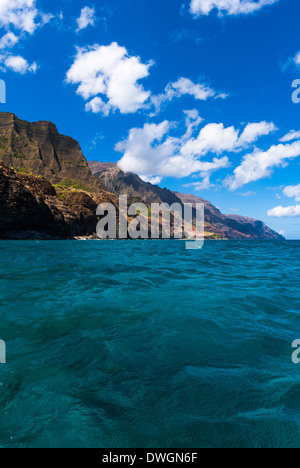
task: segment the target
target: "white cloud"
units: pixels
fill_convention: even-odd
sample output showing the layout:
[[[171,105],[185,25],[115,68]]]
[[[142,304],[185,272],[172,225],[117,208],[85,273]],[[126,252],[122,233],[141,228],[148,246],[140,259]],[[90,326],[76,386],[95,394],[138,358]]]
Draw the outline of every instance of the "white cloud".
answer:
[[[215,171],[229,166],[229,161],[228,157],[213,157],[208,161],[199,160],[204,154],[197,154],[185,151],[183,154],[183,150],[190,136],[190,128],[180,139],[170,136],[171,131],[175,126],[174,122],[165,121],[157,125],[155,124],[146,124],[141,128],[134,128],[130,130],[128,138],[116,145],[116,150],[123,153],[123,156],[119,162],[120,168],[126,172],[133,172],[139,174],[144,180],[148,180],[153,177],[168,177],[183,178],[195,173],[199,173],[203,177]],[[191,124],[191,115],[190,114],[186,121],[188,128]],[[195,121],[199,122],[199,115],[193,114]]]
[[[288,142],[295,140],[300,139],[300,131],[297,131],[293,130],[279,140],[279,141],[283,143]]]
[[[48,22],[54,17],[50,14],[45,14],[36,8],[36,0],[0,0],[0,28],[4,28],[8,31],[0,40],[0,50],[4,52],[0,57],[0,61],[2,64],[2,71],[9,69],[15,72],[23,74],[30,72],[35,73],[38,67],[35,62],[30,65],[25,58],[19,55],[13,55],[7,52],[12,48],[27,34],[33,35],[37,28],[42,26]],[[18,37],[11,29],[17,30],[19,34]]]
[[[15,72],[22,74],[26,74],[28,72],[35,73],[37,70],[37,65],[35,62],[30,65],[22,56],[17,56],[9,55],[7,56],[3,55],[1,56],[0,57],[0,63],[4,64],[6,68],[10,69]]]
[[[48,22],[52,17],[51,15],[48,15],[41,12],[36,8],[36,0],[1,0],[0,5],[0,28],[4,27],[8,28],[12,26],[18,30],[32,34],[40,26]]]
[[[240,143],[251,143],[255,141],[261,136],[268,135],[271,133],[276,131],[277,129],[274,123],[270,123],[263,121],[264,122],[256,123],[252,123],[248,124],[240,137]]]
[[[300,52],[298,52],[294,58],[294,62],[296,65],[300,65]]]
[[[210,178],[210,174],[202,174],[202,181],[196,185],[194,189],[197,191],[209,190],[210,189],[214,187],[214,184],[211,183]]]
[[[210,151],[214,153],[219,154],[225,151],[230,151],[230,152],[242,149],[255,142],[260,136],[267,135],[277,129],[273,123],[262,122],[260,123],[249,123],[245,128],[241,135],[239,135],[239,131],[232,127],[225,128],[223,124],[218,124],[214,123],[206,125],[201,131],[198,138],[189,140],[184,146],[182,150],[183,154],[187,153],[196,154],[205,154]]]
[[[90,111],[96,114],[101,113],[105,116],[109,115],[111,111],[111,107],[109,103],[105,103],[100,97],[96,97],[90,101],[86,103],[85,108],[86,111]]]
[[[166,160],[173,156],[178,150],[178,142],[174,140],[167,138],[162,142],[163,138],[168,134],[172,126],[169,121],[165,121],[157,125],[155,124],[145,124],[143,128],[134,128],[130,130],[128,139],[118,143],[115,149],[120,152],[125,153],[119,163],[121,169],[127,172],[133,172],[138,174],[145,179],[162,175],[160,165]]]
[[[300,205],[294,205],[296,206],[291,206],[285,207],[279,206],[275,208],[268,211],[268,216],[271,217],[279,218],[284,217],[299,217],[300,215]]]
[[[77,31],[80,31],[86,29],[89,25],[94,26],[95,24],[96,19],[95,14],[95,9],[87,6],[81,10],[81,14],[77,21],[78,28]]]
[[[188,78],[181,77],[175,82],[169,83],[165,89],[164,93],[160,94],[156,96],[152,96],[152,102],[156,109],[156,113],[160,111],[163,103],[170,102],[175,98],[179,98],[185,95],[189,95],[193,97],[197,100],[204,101],[208,100],[210,98],[220,98],[224,99],[228,96],[223,93],[218,95],[215,90],[211,89],[210,87],[203,83],[194,83]]]
[[[152,184],[152,185],[156,185],[160,184],[160,183],[162,179],[163,178],[158,176],[156,177],[151,177],[143,176],[140,178],[146,182],[148,182]]]
[[[293,186],[289,186],[285,187],[283,191],[285,195],[286,196],[290,198],[295,198],[296,203],[297,202],[300,202],[300,183],[299,185]]]
[[[66,82],[73,84],[79,84],[77,91],[87,102],[85,107],[86,111],[91,111],[95,113],[101,113],[106,116],[118,109],[122,114],[134,113],[141,109],[155,107],[155,112],[151,116],[158,114],[165,103],[184,96],[192,96],[195,100],[205,101],[210,98],[226,99],[228,95],[224,93],[218,93],[207,85],[203,83],[194,83],[190,79],[182,77],[166,86],[164,93],[156,95],[152,95],[151,91],[146,91],[139,81],[149,76],[149,71],[154,62],[142,63],[140,57],[130,56],[125,48],[120,46],[116,42],[108,46],[93,45],[87,48],[78,48],[74,63],[67,73]]]
[[[187,188],[192,187],[196,191],[208,190],[214,188],[215,186],[216,185],[212,184],[210,179],[211,175],[210,173],[203,173],[201,174],[202,180],[199,181],[194,183],[191,183],[183,185],[183,186]]]
[[[224,152],[240,151],[256,141],[258,137],[272,132],[275,128],[274,124],[264,122],[252,124],[248,124],[242,132],[232,127],[225,128],[223,124],[210,123],[206,125],[198,132],[198,137],[192,137],[202,120],[197,111],[184,111],[185,115],[186,132],[179,138],[170,136],[172,130],[175,126],[174,122],[165,121],[158,125],[154,124],[147,124],[142,128],[134,128],[130,130],[128,138],[116,145],[116,150],[124,154],[118,165],[126,172],[134,172],[148,180],[152,177],[171,177],[182,178],[198,173],[203,180],[194,184],[201,189],[211,187],[210,177],[213,172],[230,166],[229,160],[227,156],[220,157]],[[210,154],[209,161],[202,159]]]
[[[149,75],[149,69],[153,63],[142,64],[140,57],[130,56],[125,48],[120,46],[116,42],[108,46],[95,45],[87,48],[78,48],[77,55],[73,64],[67,73],[67,83],[80,84],[76,92],[88,102],[86,108],[95,112],[101,112],[106,115],[118,109],[123,114],[133,113],[145,107],[146,103],[149,98],[151,93],[143,88],[138,82]],[[102,100],[106,97],[106,101]]]
[[[287,166],[289,160],[300,156],[300,142],[297,141],[291,144],[272,146],[268,151],[256,150],[251,154],[245,155],[240,166],[235,169],[234,176],[228,177],[225,181],[225,186],[229,187],[232,191],[246,184],[271,176],[273,169],[277,167],[283,167]]]
[[[202,128],[197,138],[191,138],[183,145],[182,152],[184,154],[200,155],[204,155],[209,152],[219,154],[225,151],[232,151],[238,147],[239,135],[237,130],[233,127],[224,128],[224,124],[211,123]]]
[[[210,97],[215,96],[215,92],[207,86],[203,84],[194,84],[190,79],[181,77],[178,81],[173,83],[169,84],[167,88],[169,93],[175,97],[179,97],[183,95],[188,95],[193,96],[197,100],[206,100]]]
[[[14,47],[14,45],[18,42],[19,38],[13,33],[11,32],[7,32],[0,40],[0,50],[2,50]]]
[[[194,16],[207,15],[213,10],[216,9],[220,15],[231,15],[250,14],[260,10],[267,5],[271,5],[277,2],[278,0],[214,0],[191,0],[190,8],[191,12]]]
[[[199,116],[199,114],[198,110],[194,109],[193,110],[189,110],[183,111],[185,116],[185,123],[187,131],[186,130],[185,138],[188,139],[192,136],[194,132],[199,126],[203,121],[204,119]]]

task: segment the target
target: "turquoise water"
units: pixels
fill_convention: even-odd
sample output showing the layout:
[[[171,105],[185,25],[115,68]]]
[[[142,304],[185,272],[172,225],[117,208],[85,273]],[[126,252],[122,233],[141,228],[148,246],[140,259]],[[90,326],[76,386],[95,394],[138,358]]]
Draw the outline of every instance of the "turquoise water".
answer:
[[[0,241],[0,338],[7,342],[7,365],[0,365],[0,447],[143,447],[147,448],[254,447],[300,447],[300,367],[291,362],[291,343],[300,337],[300,242],[207,242],[201,251],[186,251],[182,241],[164,241],[8,242]]]

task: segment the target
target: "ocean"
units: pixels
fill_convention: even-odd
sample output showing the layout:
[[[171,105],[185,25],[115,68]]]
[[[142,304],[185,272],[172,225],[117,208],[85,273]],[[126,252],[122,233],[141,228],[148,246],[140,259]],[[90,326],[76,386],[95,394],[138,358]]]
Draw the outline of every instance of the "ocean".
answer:
[[[0,364],[0,447],[198,448],[207,447],[300,447],[300,366],[292,362],[292,342],[300,337],[300,242],[215,241],[206,242],[202,250],[187,251],[183,241],[0,241],[0,339],[6,341],[6,364]]]

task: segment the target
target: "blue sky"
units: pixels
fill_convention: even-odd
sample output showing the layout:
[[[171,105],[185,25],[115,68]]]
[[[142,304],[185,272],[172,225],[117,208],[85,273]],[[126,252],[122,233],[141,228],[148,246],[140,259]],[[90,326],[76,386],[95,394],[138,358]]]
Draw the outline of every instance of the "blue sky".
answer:
[[[87,0],[0,0],[0,76],[7,84],[7,103],[0,105],[1,110],[15,113],[21,118],[32,121],[47,120],[55,122],[59,131],[78,140],[88,160],[119,161],[122,169],[135,171],[146,180],[154,181],[173,190],[194,194],[210,200],[225,213],[234,213],[261,219],[288,238],[300,238],[300,189],[299,182],[300,144],[300,105],[292,101],[292,82],[300,78],[300,39],[299,28],[300,4],[298,0],[115,0],[91,2]]]

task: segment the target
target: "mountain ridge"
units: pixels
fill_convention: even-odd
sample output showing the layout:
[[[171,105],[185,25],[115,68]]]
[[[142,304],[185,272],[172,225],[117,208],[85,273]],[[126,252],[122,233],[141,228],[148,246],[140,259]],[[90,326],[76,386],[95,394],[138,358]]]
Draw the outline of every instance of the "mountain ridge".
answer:
[[[207,200],[190,194],[184,194],[177,192],[173,192],[168,189],[159,187],[143,181],[138,175],[131,173],[126,173],[120,169],[116,163],[102,163],[98,161],[90,161],[88,163],[91,170],[94,175],[100,178],[101,181],[109,190],[117,195],[125,194],[142,198],[146,204],[157,203],[167,203],[170,205],[173,203],[192,203],[195,208],[196,203],[204,203],[205,207],[205,232],[207,238],[244,239],[272,239],[283,240],[284,237],[272,230],[261,221],[241,216],[235,216],[225,215]]]
[[[86,160],[81,150],[79,143],[74,139],[59,133],[55,124],[44,120],[37,122],[29,122],[19,119],[15,114],[0,112],[0,160],[10,167],[45,177],[51,183],[56,184],[66,180],[75,181],[82,184],[82,186],[92,190],[100,190],[104,188],[99,180],[93,176]]]
[[[146,204],[156,203],[160,203],[164,202],[170,204],[175,203],[180,201],[173,192],[166,188],[162,188],[156,185],[144,181],[136,174],[123,172],[116,163],[101,163],[97,161],[89,161],[88,164],[94,176],[98,177],[104,186],[110,191],[119,195],[125,193],[129,196],[142,198]]]
[[[210,239],[275,239],[280,240],[284,238],[273,231],[260,221],[243,217],[224,215],[208,201],[195,196],[171,191],[144,181],[136,174],[123,172],[115,163],[104,163],[93,161],[88,163],[81,150],[79,143],[74,139],[59,133],[55,124],[47,121],[29,122],[19,119],[14,113],[0,112],[0,160],[1,164],[0,171],[1,184],[0,189],[0,215],[6,212],[7,221],[3,216],[0,231],[0,237],[5,232],[9,237],[9,231],[28,232],[30,223],[36,223],[41,234],[50,232],[58,235],[54,223],[58,223],[59,236],[90,235],[95,232],[97,223],[96,210],[97,204],[104,202],[113,203],[117,209],[118,195],[127,194],[130,202],[141,201],[148,205],[155,203],[179,204],[200,202],[205,204],[205,238]],[[37,222],[37,212],[44,221],[44,225]],[[51,186],[44,192],[47,183]],[[51,224],[51,230],[48,229],[47,222]],[[45,183],[38,182],[41,177]]]
[[[182,194],[175,192],[183,203],[204,203],[205,207],[205,220],[216,228],[219,229],[227,236],[231,239],[253,239],[270,240],[272,239],[281,240],[285,239],[281,235],[272,230],[261,221],[247,217],[238,215],[230,215],[222,214],[218,208],[217,208],[208,201],[199,197],[192,195]]]

